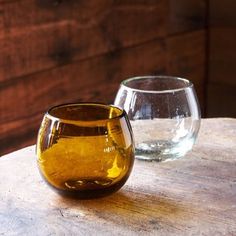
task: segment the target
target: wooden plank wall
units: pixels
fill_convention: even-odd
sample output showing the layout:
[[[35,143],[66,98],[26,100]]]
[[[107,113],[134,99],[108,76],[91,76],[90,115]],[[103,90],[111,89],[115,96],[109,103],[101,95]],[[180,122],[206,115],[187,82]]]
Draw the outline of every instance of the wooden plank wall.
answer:
[[[220,116],[223,117],[227,116],[236,117],[236,70],[236,0],[227,0],[223,1],[219,0],[210,0],[210,10],[209,21],[210,25],[209,30],[209,69],[207,109],[207,115],[210,117]]]
[[[20,148],[35,143],[37,131],[44,112],[51,106],[62,103],[80,101],[92,101],[112,103],[120,82],[124,79],[131,76],[151,74],[166,74],[186,77],[192,80],[195,84],[202,108],[204,107],[204,91],[206,56],[206,0],[200,0],[157,0],[66,0],[0,0],[0,155]]]

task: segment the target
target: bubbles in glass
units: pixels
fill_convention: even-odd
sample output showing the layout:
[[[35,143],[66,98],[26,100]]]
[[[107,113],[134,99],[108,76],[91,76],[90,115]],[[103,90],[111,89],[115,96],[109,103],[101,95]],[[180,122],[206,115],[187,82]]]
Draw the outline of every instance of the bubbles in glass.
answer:
[[[198,101],[193,84],[189,80],[181,78],[168,76],[142,76],[128,79],[122,82],[115,98],[114,104],[124,109],[127,113],[134,133],[135,145],[135,154],[136,158],[146,160],[152,160],[161,161],[177,159],[184,156],[187,152],[191,150],[198,134],[200,126],[200,111]]]

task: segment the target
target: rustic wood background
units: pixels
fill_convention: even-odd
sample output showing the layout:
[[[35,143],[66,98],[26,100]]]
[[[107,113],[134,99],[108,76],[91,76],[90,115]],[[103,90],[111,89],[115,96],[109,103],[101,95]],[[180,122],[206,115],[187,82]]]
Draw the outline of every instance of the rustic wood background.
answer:
[[[131,76],[151,74],[166,74],[186,77],[194,82],[204,115],[205,112],[206,98],[208,34],[207,20],[209,4],[207,0],[115,0],[0,0],[0,155],[20,148],[35,143],[37,131],[44,112],[51,106],[62,103],[80,101],[92,101],[112,103],[120,82],[124,79]]]
[[[207,116],[210,117],[223,116],[227,116],[236,117],[236,104],[235,106],[236,98],[236,29],[236,0],[227,0],[223,1],[219,0],[210,0],[209,23],[209,66],[207,102]]]

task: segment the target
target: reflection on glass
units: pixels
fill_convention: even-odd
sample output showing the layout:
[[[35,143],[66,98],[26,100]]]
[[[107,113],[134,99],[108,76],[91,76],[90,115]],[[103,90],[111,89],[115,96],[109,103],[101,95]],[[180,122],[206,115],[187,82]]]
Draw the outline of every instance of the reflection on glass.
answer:
[[[126,113],[118,107],[99,104],[86,103],[82,104],[71,104],[63,105],[51,108],[45,115],[40,128],[38,137],[37,148],[38,165],[42,175],[49,185],[53,187],[60,193],[81,198],[91,198],[106,195],[116,191],[123,186],[130,174],[133,165],[134,155],[133,141],[131,128]]]
[[[140,159],[161,161],[173,159],[176,159],[185,155],[190,150],[191,150],[198,133],[200,125],[200,112],[198,103],[193,84],[189,80],[168,76],[144,76],[129,79],[122,82],[116,97],[114,104],[126,110],[134,133],[135,143],[135,151],[136,157]]]

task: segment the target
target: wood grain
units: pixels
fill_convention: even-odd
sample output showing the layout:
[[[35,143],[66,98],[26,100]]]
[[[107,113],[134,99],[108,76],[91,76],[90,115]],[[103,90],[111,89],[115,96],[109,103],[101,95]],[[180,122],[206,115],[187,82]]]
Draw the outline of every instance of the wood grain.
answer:
[[[138,4],[124,4],[124,0],[116,2],[104,0],[94,1],[63,1],[59,4],[54,6],[55,1],[43,1],[21,0],[0,5],[3,10],[2,17],[4,28],[0,37],[0,81],[34,73],[67,64],[73,61],[89,58],[122,48],[131,46],[146,42],[165,35],[165,17],[167,9],[165,2],[162,0],[155,3],[149,0],[147,3],[141,2]]]
[[[74,200],[61,197],[48,188],[41,178],[37,170],[34,146],[16,152],[0,158],[0,190],[0,235],[7,235],[81,235],[163,235],[228,235],[232,236],[236,234],[236,174],[235,170],[236,164],[235,160],[236,150],[236,119],[210,119],[202,121],[199,138],[193,150],[180,160],[163,163],[136,161],[132,174],[125,186],[117,193],[105,198],[90,200]]]
[[[124,15],[127,21],[128,18],[132,22],[140,21],[142,27],[141,19],[133,19],[135,13],[136,17],[141,14],[143,17],[143,25],[149,18],[149,23],[152,24],[151,19],[164,19],[163,15],[165,12],[166,1],[161,0],[157,1],[151,0],[146,1],[140,0],[136,1],[122,0],[117,1],[103,0],[81,0],[79,1],[75,0],[61,1],[51,0],[16,0],[12,1],[0,1],[0,6],[2,10],[1,19],[6,27],[11,30],[23,27],[29,27],[62,21],[73,21],[78,23],[81,28],[88,28],[102,23],[110,25],[116,18],[118,13]],[[123,25],[125,19],[120,18],[120,22],[116,21],[119,25]],[[158,16],[153,15],[157,11],[159,12]],[[105,22],[108,18],[111,22]],[[159,29],[159,33],[164,29]]]

